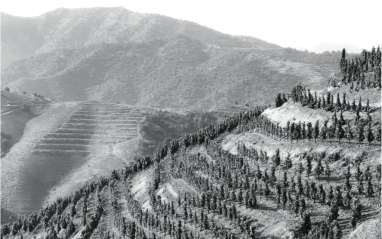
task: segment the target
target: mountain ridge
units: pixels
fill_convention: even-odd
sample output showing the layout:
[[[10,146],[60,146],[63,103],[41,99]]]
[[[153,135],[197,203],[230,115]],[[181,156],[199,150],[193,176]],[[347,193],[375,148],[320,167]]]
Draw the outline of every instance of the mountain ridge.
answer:
[[[143,42],[161,38],[165,38],[178,34],[182,34],[199,40],[207,44],[216,45],[220,47],[269,48],[282,48],[276,45],[266,42],[253,37],[235,36],[225,34],[189,21],[180,20],[157,14],[137,13],[120,7],[114,8],[102,8],[92,8],[70,9],[60,8],[35,17],[19,17],[10,15],[5,13],[1,13],[2,19],[1,25],[3,34],[3,47],[2,64],[7,64],[15,60],[21,59],[34,54],[42,53],[61,48],[76,48],[104,42],[105,43]],[[13,38],[22,39],[29,39],[29,41],[21,42],[25,45],[15,43]],[[20,49],[20,54],[12,57],[13,50]]]

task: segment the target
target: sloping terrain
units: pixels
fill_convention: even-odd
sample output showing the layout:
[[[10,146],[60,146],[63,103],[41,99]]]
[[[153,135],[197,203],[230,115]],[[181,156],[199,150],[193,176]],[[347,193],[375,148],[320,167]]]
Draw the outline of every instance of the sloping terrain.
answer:
[[[22,139],[12,149],[6,157],[2,159],[2,207],[19,215],[23,215],[39,208],[51,198],[66,194],[68,190],[82,186],[84,182],[96,176],[98,177],[116,167],[120,167],[132,159],[137,142],[133,142],[138,136],[138,125],[143,116],[141,111],[127,106],[114,104],[103,104],[95,102],[87,103],[58,103],[51,106],[46,113],[33,119],[28,123]]]
[[[282,48],[278,46],[252,37],[237,37],[221,33],[200,25],[191,22],[179,20],[156,14],[145,14],[133,12],[123,8],[100,8],[74,9],[66,9],[62,8],[49,12],[37,17],[22,17],[12,16],[5,13],[1,13],[1,27],[3,35],[2,40],[2,66],[10,62],[31,56],[37,53],[44,53],[55,50],[64,48],[68,49],[79,48],[102,43],[115,43],[141,42],[150,41],[156,39],[169,38],[178,34],[189,36],[206,44],[222,47],[263,48]]]
[[[312,239],[317,233],[332,234],[337,238],[355,237],[360,231],[380,238],[380,230],[372,223],[380,217],[379,197],[380,187],[378,166],[381,155],[380,146],[362,144],[356,147],[354,145],[324,142],[317,143],[304,139],[298,142],[292,142],[287,138],[280,139],[270,134],[258,123],[264,120],[260,110],[240,114],[221,123],[207,127],[197,133],[173,141],[158,151],[152,159],[148,157],[137,159],[133,165],[119,168],[113,171],[110,176],[88,184],[69,196],[57,200],[40,213],[43,217],[33,214],[10,227],[3,226],[3,233],[17,235],[30,233],[38,238],[60,236],[72,238],[110,238],[114,237],[143,238],[173,237],[206,238],[246,237],[263,238],[297,238],[303,234]],[[353,233],[350,221],[353,205],[361,205],[357,222],[359,226]],[[368,182],[363,191],[358,191],[356,180],[358,170],[366,177]],[[327,168],[320,174],[309,172],[308,159],[312,160],[312,168],[317,167],[319,161]],[[349,172],[350,193],[342,186]],[[278,148],[281,164],[275,162]],[[286,167],[288,155],[291,161],[291,167]],[[370,188],[375,189],[374,193],[370,194]],[[336,202],[341,204],[334,210]],[[300,171],[300,162],[304,169]],[[360,163],[359,169],[354,164]]]
[[[1,157],[5,156],[14,144],[18,142],[22,136],[25,127],[28,121],[37,116],[43,113],[48,107],[51,101],[47,100],[37,97],[25,94],[21,95],[21,94],[6,92],[8,91],[1,91],[1,126],[2,138]]]
[[[232,104],[237,101],[241,104],[266,104],[273,103],[272,95],[288,91],[292,85],[302,82],[312,89],[321,89],[321,85],[337,67],[340,56],[336,52],[318,54],[283,48],[252,37],[232,36],[218,32],[191,22],[178,20],[153,14],[135,13],[122,8],[92,8],[90,9],[60,9],[32,18],[15,17],[3,13],[1,26],[3,34],[2,45],[2,84],[21,91],[40,92],[47,97],[62,101],[80,100],[78,101],[97,100],[104,102],[118,102],[146,107],[150,106],[164,108],[191,108],[201,110],[209,110],[223,104]]]
[[[284,60],[279,56],[267,56],[255,49],[229,49],[212,47],[192,38],[178,35],[169,39],[140,43],[116,44],[102,44],[74,50],[57,50],[15,62],[2,70],[2,81],[7,85],[15,89],[41,92],[48,97],[62,101],[69,100],[96,100],[104,102],[120,102],[126,104],[164,108],[181,108],[210,109],[222,104],[233,104],[237,101],[241,104],[268,104],[274,101],[273,95],[279,92],[286,92],[292,86],[302,82],[306,83],[311,89],[319,90],[329,74],[325,68],[315,65]]]

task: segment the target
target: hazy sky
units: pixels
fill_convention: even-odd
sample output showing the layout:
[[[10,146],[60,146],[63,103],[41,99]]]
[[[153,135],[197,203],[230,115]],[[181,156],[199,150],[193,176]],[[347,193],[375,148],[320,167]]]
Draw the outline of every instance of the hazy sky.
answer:
[[[382,0],[364,0],[360,1],[348,0],[317,0],[313,1],[305,0],[259,0],[243,1],[239,0],[229,1],[193,0],[189,1],[173,0],[109,0],[105,1],[97,0],[86,1],[74,0],[53,0],[49,1],[29,0],[6,0],[1,3],[1,11],[14,15],[23,16],[36,16],[61,7],[70,8],[93,7],[102,6],[106,7],[121,6],[133,11],[145,13],[156,13],[179,19],[192,21],[225,33],[236,35],[246,35],[251,36],[286,47],[303,48],[308,49],[319,43],[348,43],[361,48],[370,49],[372,45],[382,44],[382,32],[380,28],[381,18],[381,12]]]

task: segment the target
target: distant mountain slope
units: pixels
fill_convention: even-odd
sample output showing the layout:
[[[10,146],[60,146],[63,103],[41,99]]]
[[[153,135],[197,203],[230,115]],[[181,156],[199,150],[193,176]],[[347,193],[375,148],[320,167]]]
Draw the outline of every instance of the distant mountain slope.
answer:
[[[143,106],[166,107],[199,107],[210,108],[220,104],[230,102],[265,104],[274,101],[274,93],[283,92],[300,82],[304,82],[313,88],[327,81],[325,69],[314,65],[283,60],[275,54],[268,56],[254,49],[226,49],[209,46],[199,41],[183,35],[177,35],[169,39],[140,43],[114,44],[100,44],[77,49],[60,49],[15,62],[2,70],[2,80],[4,85],[8,85],[13,89],[41,92],[45,96],[60,100],[100,100],[110,102],[120,102]]]
[[[180,34],[188,36],[201,41],[206,44],[222,47],[255,48],[265,49],[270,48],[282,48],[278,46],[252,37],[237,37],[224,34],[200,25],[187,21],[179,20],[168,17],[155,14],[145,14],[133,12],[123,8],[98,8],[76,9],[67,9],[61,8],[36,17],[29,18],[12,16],[1,12],[2,50],[2,65],[6,64],[10,62],[30,56],[36,53],[43,53],[63,48],[79,48],[96,44],[105,43],[114,44],[121,43],[136,42],[140,43],[156,39],[167,38]]]

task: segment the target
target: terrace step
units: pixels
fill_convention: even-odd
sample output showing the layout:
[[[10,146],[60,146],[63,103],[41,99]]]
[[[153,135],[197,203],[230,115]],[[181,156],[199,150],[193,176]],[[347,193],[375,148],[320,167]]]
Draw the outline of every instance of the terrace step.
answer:
[[[87,126],[91,127],[114,126],[136,126],[136,124],[130,123],[108,123],[96,124],[76,122],[77,123],[68,122],[66,123],[65,123],[62,125],[69,126],[82,126],[80,127]]]
[[[127,133],[132,132],[136,132],[136,128],[125,128],[107,129],[98,130],[92,129],[88,129],[70,128],[59,128],[53,133],[78,133],[97,134],[106,134],[111,132],[115,132],[115,133],[119,132],[120,133],[124,132]]]
[[[144,116],[140,115],[122,114],[109,114],[111,113],[105,114],[89,114],[79,113],[76,113],[72,114],[72,119],[73,117],[82,118],[101,118],[114,117],[118,116],[119,117],[123,116],[127,118],[141,118]]]
[[[36,149],[45,149],[62,150],[78,150],[87,151],[88,147],[88,145],[70,144],[61,144],[43,143],[38,143],[35,148]]]
[[[48,138],[66,138],[85,139],[90,140],[93,138],[110,138],[110,136],[105,134],[100,134],[82,133],[52,133],[54,134],[49,134],[45,137]],[[132,134],[130,135],[116,136],[112,136],[112,138],[115,138],[128,140],[134,137],[136,137],[136,134]]]
[[[131,138],[126,139],[122,138],[109,138],[103,137],[105,138],[90,139],[86,139],[68,138],[44,138],[44,139],[40,141],[40,143],[47,144],[75,144],[87,146],[92,145],[101,145],[114,144],[126,141]]]
[[[61,154],[89,154],[92,152],[85,150],[64,150],[46,149],[35,149],[31,152],[34,153],[45,153],[54,155]]]
[[[114,120],[104,119],[82,119],[72,118],[67,122],[69,123],[74,122],[72,123],[83,122],[92,122],[90,123],[96,122],[104,124],[112,123],[117,122],[136,122],[139,120],[137,119],[118,119]]]

